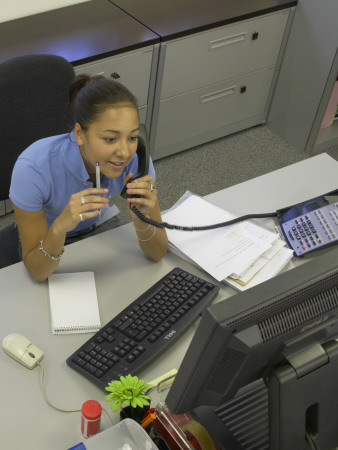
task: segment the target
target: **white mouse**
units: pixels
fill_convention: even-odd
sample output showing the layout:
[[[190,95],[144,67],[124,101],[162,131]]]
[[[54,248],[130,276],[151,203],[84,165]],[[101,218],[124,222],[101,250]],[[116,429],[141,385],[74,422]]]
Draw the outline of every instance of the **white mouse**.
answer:
[[[2,344],[3,350],[16,361],[22,364],[29,369],[33,369],[37,364],[43,357],[43,352],[37,347],[28,339],[23,335],[19,333],[15,333],[8,335],[3,339]]]

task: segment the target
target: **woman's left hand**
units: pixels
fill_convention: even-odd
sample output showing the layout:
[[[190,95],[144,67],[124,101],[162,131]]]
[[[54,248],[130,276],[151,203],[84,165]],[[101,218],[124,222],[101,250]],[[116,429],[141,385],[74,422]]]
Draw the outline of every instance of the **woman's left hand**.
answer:
[[[131,178],[131,173],[125,177],[125,182],[127,182],[127,195],[137,195],[140,197],[131,198],[127,198],[127,202],[138,209],[143,215],[148,215],[157,203],[157,192],[156,187],[153,183],[152,175],[148,174],[144,176],[137,179],[130,183],[126,181]]]

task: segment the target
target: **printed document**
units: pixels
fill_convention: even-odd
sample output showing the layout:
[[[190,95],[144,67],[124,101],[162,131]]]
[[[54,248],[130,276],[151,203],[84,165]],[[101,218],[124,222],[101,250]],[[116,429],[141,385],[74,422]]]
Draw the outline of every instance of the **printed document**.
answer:
[[[257,273],[267,262],[267,258],[274,256],[283,244],[277,244],[278,234],[270,231],[249,221],[245,221],[237,224],[205,231],[191,231],[167,230],[170,250],[186,259],[191,261],[199,266],[219,281],[225,281],[229,277],[240,280],[244,277],[243,285],[254,276],[255,264],[257,264]],[[195,227],[216,224],[228,221],[236,217],[234,213],[226,211],[196,195],[187,192],[171,209],[162,214],[163,221],[177,225]]]

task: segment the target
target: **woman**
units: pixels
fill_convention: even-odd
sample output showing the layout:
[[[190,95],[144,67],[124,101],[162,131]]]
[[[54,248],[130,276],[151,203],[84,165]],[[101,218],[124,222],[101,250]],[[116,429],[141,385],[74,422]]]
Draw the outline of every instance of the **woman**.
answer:
[[[92,78],[86,75],[76,77],[71,87],[69,96],[74,115],[74,130],[69,134],[55,136],[39,140],[26,149],[19,157],[13,170],[10,195],[14,208],[21,244],[23,261],[32,279],[43,282],[57,268],[64,250],[66,238],[83,234],[92,230],[100,216],[104,214],[110,198],[121,191],[125,183],[138,173],[138,157],[136,153],[138,144],[139,122],[136,98],[120,83],[97,76]],[[156,193],[153,163],[150,161],[148,174],[127,184],[127,194],[138,194],[138,197],[126,199],[128,205],[133,204],[144,214],[157,221],[161,221],[160,210]],[[166,252],[168,243],[165,230],[145,224],[129,209],[141,249],[154,261],[160,260]],[[99,167],[100,187],[96,186]]]

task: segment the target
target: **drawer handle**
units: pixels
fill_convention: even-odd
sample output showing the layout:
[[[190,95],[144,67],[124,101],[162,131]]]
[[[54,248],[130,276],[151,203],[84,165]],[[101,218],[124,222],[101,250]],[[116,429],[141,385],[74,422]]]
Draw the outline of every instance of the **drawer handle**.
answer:
[[[120,77],[120,75],[116,72],[115,71],[111,73],[111,77],[115,79],[121,78]]]
[[[221,47],[238,43],[244,41],[246,38],[247,31],[242,33],[238,34],[211,41],[210,40],[209,47],[212,50]]]
[[[232,87],[216,92],[205,95],[200,97],[201,103],[205,103],[216,100],[220,98],[228,96],[233,94],[236,86],[232,86]]]

